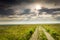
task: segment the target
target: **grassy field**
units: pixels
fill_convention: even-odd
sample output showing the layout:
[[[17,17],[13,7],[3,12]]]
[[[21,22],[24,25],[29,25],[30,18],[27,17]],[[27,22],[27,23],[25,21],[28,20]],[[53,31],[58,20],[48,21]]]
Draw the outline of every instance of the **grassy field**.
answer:
[[[38,30],[38,32],[39,34],[37,34],[38,35],[38,38],[39,40],[47,40],[47,38],[43,31],[40,27],[43,27],[55,40],[60,40],[60,24],[28,24],[29,25],[21,24],[21,25],[0,25],[0,40],[29,40],[37,27],[39,27],[38,29],[40,30]],[[40,29],[39,29],[40,28]]]
[[[28,40],[30,38],[34,31],[36,27],[36,25],[1,25],[0,28],[0,40]]]
[[[60,24],[43,24],[45,25],[41,25],[46,29],[46,31],[50,33],[52,37],[56,40],[60,40]]]

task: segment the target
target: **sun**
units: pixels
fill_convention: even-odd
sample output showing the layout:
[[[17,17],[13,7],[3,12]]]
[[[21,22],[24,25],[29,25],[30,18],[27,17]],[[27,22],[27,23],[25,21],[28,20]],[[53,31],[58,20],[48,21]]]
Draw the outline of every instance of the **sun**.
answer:
[[[41,9],[41,5],[37,4],[35,6],[36,10]]]

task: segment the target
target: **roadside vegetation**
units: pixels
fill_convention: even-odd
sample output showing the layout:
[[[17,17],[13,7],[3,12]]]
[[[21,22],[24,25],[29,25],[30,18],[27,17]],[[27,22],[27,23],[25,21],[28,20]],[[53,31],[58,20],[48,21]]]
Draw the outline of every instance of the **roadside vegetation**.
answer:
[[[43,24],[45,25],[41,25],[46,29],[47,32],[51,34],[52,37],[56,40],[60,40],[60,24]]]

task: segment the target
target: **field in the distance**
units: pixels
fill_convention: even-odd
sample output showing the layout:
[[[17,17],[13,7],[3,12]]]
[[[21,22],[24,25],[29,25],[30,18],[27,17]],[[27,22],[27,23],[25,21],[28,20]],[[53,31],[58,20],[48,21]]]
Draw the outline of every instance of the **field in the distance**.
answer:
[[[54,40],[60,40],[60,24],[20,24],[20,25],[0,25],[0,40],[49,40],[53,38]],[[46,35],[48,33],[49,35]],[[51,38],[49,39],[49,38]],[[43,30],[44,29],[44,30]],[[50,36],[49,36],[50,35]]]

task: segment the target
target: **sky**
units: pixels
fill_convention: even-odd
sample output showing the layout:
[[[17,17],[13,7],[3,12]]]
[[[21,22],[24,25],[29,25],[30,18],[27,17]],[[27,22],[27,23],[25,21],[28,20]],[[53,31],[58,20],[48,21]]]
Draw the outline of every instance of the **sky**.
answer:
[[[14,15],[14,11],[17,9],[22,9],[22,10],[26,8],[33,6],[33,4],[38,3],[44,6],[49,7],[51,6],[52,7],[60,7],[60,0],[0,0],[0,15],[9,15],[13,13]],[[32,6],[30,6],[30,5],[31,5]],[[46,6],[46,5],[47,5],[48,6]],[[4,12],[3,13],[3,11],[4,11]]]
[[[54,23],[57,22],[57,23],[60,23],[60,14],[58,15],[56,14],[55,16],[49,15],[49,14],[45,15],[45,14],[41,15],[38,16],[38,14],[37,13],[39,13],[38,11],[36,11],[36,9],[41,9],[40,7],[42,7],[42,6],[46,8],[49,8],[52,9],[52,8],[60,8],[60,0],[0,0],[0,24],[13,24],[16,23],[16,24],[21,24],[22,23],[23,24],[24,23],[24,24],[27,23],[28,24],[28,23],[33,23],[34,24],[34,23],[50,23],[51,22],[51,23]],[[10,15],[15,15],[15,16],[10,16]],[[16,14],[19,14],[16,16]],[[30,12],[32,12],[31,14]],[[30,13],[29,15],[28,13]],[[14,18],[11,18],[14,17]],[[27,12],[29,12],[27,13]],[[14,21],[14,20],[16,20]],[[13,23],[13,22],[15,22]],[[38,7],[39,6],[39,7]],[[31,9],[31,10],[30,9]],[[60,13],[60,12],[59,13]],[[22,14],[21,13],[22,13]],[[57,16],[56,15],[57,15]]]
[[[40,7],[36,8],[39,5],[47,8],[60,8],[60,0],[0,0],[0,20],[2,17],[8,17],[9,15],[19,14],[19,13],[23,13],[22,15],[23,15],[24,18],[26,13],[28,9],[29,10],[29,12],[32,10],[33,11],[35,10],[35,8],[38,9]],[[30,15],[28,14],[28,19],[30,15],[33,15],[33,14],[30,14]],[[35,11],[37,13],[37,11]],[[60,18],[60,17],[57,17]],[[20,15],[22,17],[22,16]],[[23,18],[23,19],[25,19]],[[30,9],[31,9],[31,10]],[[33,9],[34,9],[34,10]],[[6,18],[7,19],[7,18]],[[9,18],[8,18],[9,19]],[[2,19],[3,20],[3,19]],[[59,20],[60,20],[60,19]]]

